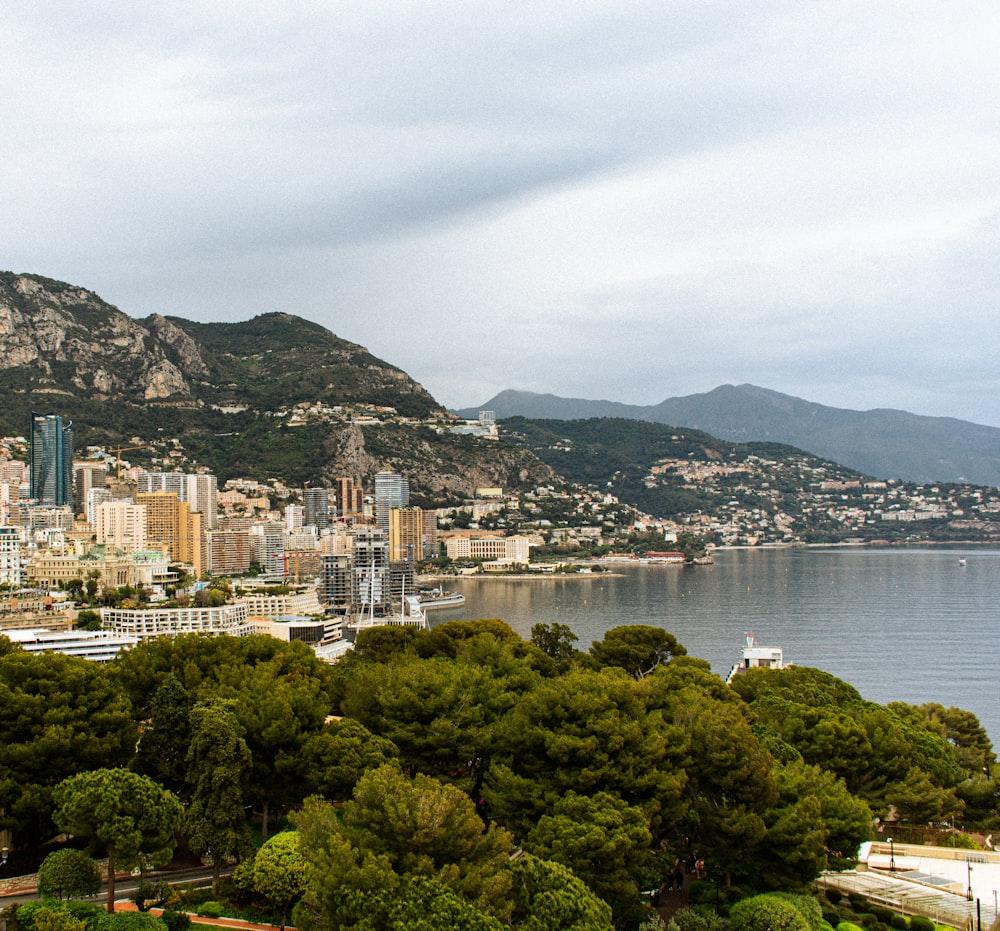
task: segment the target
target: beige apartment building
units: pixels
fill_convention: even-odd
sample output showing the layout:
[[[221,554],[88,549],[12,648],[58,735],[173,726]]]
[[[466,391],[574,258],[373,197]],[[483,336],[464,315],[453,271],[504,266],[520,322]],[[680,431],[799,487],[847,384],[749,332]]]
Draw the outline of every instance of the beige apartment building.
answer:
[[[200,512],[191,511],[189,503],[180,501],[176,493],[161,491],[136,494],[136,505],[145,505],[147,517],[147,539],[152,543],[166,544],[171,561],[192,565],[196,577],[200,577],[207,569],[203,518]]]

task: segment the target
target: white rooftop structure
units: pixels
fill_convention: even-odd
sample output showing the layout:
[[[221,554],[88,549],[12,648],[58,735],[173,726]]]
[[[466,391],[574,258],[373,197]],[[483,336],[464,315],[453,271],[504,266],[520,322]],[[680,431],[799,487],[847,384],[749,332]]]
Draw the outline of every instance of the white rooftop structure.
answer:
[[[116,657],[122,649],[129,649],[138,643],[138,637],[117,634],[109,631],[72,631],[41,629],[16,629],[3,632],[5,636],[29,653],[55,652],[78,657],[97,662],[109,662]]]

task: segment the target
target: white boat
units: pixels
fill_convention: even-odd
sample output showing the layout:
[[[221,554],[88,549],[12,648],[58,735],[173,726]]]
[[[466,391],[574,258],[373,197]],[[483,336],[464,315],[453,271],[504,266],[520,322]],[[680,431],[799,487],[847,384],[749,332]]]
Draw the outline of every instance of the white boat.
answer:
[[[453,591],[444,591],[440,587],[432,590],[419,592],[417,596],[420,607],[425,610],[460,607],[465,604],[466,598],[462,593]]]
[[[751,631],[745,634],[745,642],[740,661],[733,665],[725,681],[729,685],[736,676],[751,668],[760,668],[781,669],[791,665],[784,662],[782,647],[761,647],[756,644],[755,636]]]

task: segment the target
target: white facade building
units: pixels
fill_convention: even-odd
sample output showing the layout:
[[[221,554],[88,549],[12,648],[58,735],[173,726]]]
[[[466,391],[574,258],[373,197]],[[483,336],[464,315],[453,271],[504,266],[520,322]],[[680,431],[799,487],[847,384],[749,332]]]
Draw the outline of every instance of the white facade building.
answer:
[[[20,531],[15,527],[0,526],[0,583],[7,583],[13,586],[18,586],[22,584],[23,578],[21,558],[21,544]]]

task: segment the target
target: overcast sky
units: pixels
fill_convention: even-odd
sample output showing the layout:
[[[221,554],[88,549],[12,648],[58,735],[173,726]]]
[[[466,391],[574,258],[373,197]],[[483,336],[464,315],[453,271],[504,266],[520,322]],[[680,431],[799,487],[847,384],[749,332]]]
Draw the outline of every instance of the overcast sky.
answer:
[[[231,322],[280,310],[312,319],[407,371],[447,406],[475,406],[505,387],[642,404],[744,381],[840,408],[888,407],[1000,425],[1000,3],[990,2],[588,2],[307,2],[86,2],[6,3],[0,13],[0,267],[59,278],[91,289],[135,318],[157,313]]]

